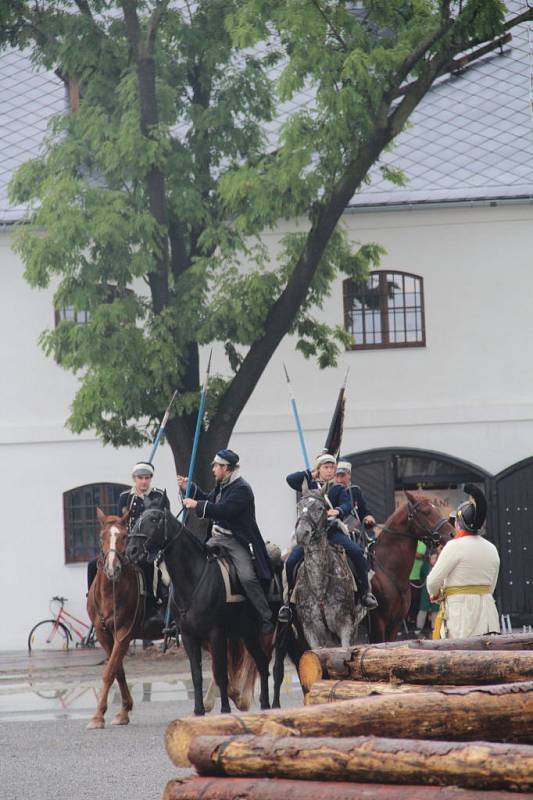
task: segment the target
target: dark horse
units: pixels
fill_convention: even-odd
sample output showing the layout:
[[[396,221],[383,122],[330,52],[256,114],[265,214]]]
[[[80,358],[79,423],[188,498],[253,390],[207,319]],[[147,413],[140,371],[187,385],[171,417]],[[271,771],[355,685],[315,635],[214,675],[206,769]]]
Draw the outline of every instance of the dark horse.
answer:
[[[213,662],[214,676],[221,695],[221,712],[229,713],[227,640],[243,640],[258,669],[261,681],[260,704],[262,709],[269,708],[268,673],[268,659],[262,647],[259,632],[259,622],[249,602],[227,603],[224,581],[216,560],[208,559],[206,546],[167,510],[153,505],[140,516],[128,539],[126,554],[132,561],[164,559],[172,584],[172,605],[174,616],[179,622],[182,638],[190,663],[195,696],[194,713],[202,716],[205,712],[202,690],[202,674],[201,649],[204,642],[209,642]]]
[[[117,725],[129,724],[129,714],[134,704],[126,681],[123,659],[133,638],[157,639],[162,637],[162,626],[152,623],[143,628],[144,612],[144,600],[141,590],[140,577],[138,569],[127,562],[125,557],[128,511],[121,517],[106,515],[97,507],[97,514],[101,526],[100,539],[101,552],[96,576],[88,593],[87,606],[88,614],[94,626],[96,638],[106,652],[107,660],[103,670],[102,685],[97,708],[86,728],[93,729],[104,728],[108,694],[115,677],[119,685],[123,706],[111,723]]]
[[[407,503],[403,504],[387,519],[375,544],[373,558],[373,567],[376,573],[372,579],[372,587],[380,605],[370,613],[370,640],[374,642],[395,641],[403,619],[406,617],[410,605],[411,595],[409,577],[415,558],[418,539],[433,544],[444,544],[452,538],[454,529],[447,519],[441,516],[436,506],[421,492],[406,492]]]

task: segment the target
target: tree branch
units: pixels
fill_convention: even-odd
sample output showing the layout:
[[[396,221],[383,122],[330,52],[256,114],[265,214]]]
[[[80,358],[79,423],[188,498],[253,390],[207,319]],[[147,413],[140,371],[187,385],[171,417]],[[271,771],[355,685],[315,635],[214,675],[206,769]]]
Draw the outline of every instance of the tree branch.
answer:
[[[436,78],[448,73],[453,73],[463,69],[471,63],[477,60],[488,53],[508,43],[512,40],[512,34],[508,33],[503,36],[479,48],[473,52],[451,60],[442,68]],[[402,86],[393,93],[393,98],[405,95],[408,90],[418,82],[414,81],[410,83]]]
[[[158,29],[164,14],[168,7],[170,0],[160,0],[156,5],[152,13],[149,23],[146,44],[146,52],[149,56],[153,56]]]
[[[333,34],[344,50],[347,51],[347,46],[341,34],[333,24],[329,17],[319,3],[318,0],[310,0],[312,5],[314,6],[322,17]]]
[[[222,399],[207,431],[208,448],[213,451],[223,440],[227,430],[231,431],[269,361],[282,339],[288,332],[316,274],[329,239],[349,201],[376,159],[390,140],[387,129],[376,130],[373,139],[349,166],[346,173],[333,189],[329,201],[322,205],[312,225],[300,257],[285,288],[270,310],[265,321],[263,336],[253,343]]]

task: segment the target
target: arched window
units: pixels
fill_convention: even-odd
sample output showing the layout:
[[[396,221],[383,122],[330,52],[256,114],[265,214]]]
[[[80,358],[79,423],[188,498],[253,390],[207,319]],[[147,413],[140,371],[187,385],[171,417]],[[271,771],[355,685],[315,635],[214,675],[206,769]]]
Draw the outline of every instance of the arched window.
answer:
[[[96,508],[100,507],[106,514],[117,514],[119,510],[118,505],[120,493],[130,487],[124,484],[102,483],[81,486],[63,493],[65,552],[65,563],[86,562],[99,554],[99,532],[100,528],[96,515]]]
[[[403,272],[377,271],[371,273],[366,281],[359,282],[348,279],[344,281],[343,289],[345,328],[353,337],[352,349],[362,349],[425,346],[425,331],[423,281],[421,277]]]

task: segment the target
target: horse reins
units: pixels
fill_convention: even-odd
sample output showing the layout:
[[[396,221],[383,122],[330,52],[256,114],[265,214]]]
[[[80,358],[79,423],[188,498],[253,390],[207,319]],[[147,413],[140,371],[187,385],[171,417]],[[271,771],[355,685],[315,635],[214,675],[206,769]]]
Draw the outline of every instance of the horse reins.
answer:
[[[440,532],[442,528],[449,521],[444,517],[439,517],[439,520],[435,527],[431,528],[424,525],[420,519],[418,511],[418,507],[428,500],[424,499],[414,504],[408,501],[408,528],[407,532],[398,531],[384,526],[381,530],[381,534],[383,532],[416,540],[427,541],[434,544],[440,539]],[[424,535],[419,537],[415,531],[411,531],[411,526],[414,521],[422,528]]]

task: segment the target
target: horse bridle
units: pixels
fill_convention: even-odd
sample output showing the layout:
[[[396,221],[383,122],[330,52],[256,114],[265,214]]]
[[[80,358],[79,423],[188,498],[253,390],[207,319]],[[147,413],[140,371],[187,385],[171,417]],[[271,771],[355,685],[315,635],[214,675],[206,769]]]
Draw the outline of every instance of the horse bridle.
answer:
[[[408,529],[407,533],[395,530],[391,528],[383,527],[381,532],[386,532],[400,536],[405,536],[419,540],[436,544],[440,541],[440,532],[443,526],[450,522],[444,517],[440,517],[437,523],[434,527],[427,526],[419,516],[418,508],[422,503],[431,501],[424,498],[413,504],[410,500],[407,501],[408,509]],[[424,533],[424,536],[419,536],[412,528],[414,523],[417,523]]]
[[[125,554],[126,553],[121,553],[115,548],[110,548],[104,556],[102,546],[102,542],[101,540],[100,549],[100,553],[99,562],[105,571],[105,566],[110,554],[114,553],[118,560],[121,568],[129,562]]]
[[[327,496],[313,495],[315,494],[311,495],[311,499],[317,500],[318,502],[322,502],[322,506],[325,511],[328,506],[332,507],[330,502]],[[317,530],[320,522],[320,518],[315,521],[311,515],[307,515],[307,519],[311,526],[313,532]],[[298,518],[297,522],[297,526],[303,514],[307,512],[307,507],[302,513],[302,515]],[[305,499],[303,496],[302,501]]]
[[[164,555],[177,540],[180,534],[182,529],[178,531],[177,535],[172,538],[168,538],[167,527],[167,516],[164,509],[147,509],[148,513],[149,511],[162,513],[162,518],[157,522],[156,530],[158,530],[162,521],[164,526],[163,537],[163,545],[154,556],[154,562],[157,566],[164,559]],[[141,531],[142,521],[142,513],[128,536],[129,539],[143,539],[141,558],[147,560],[152,557],[146,546],[148,541],[151,537]]]

